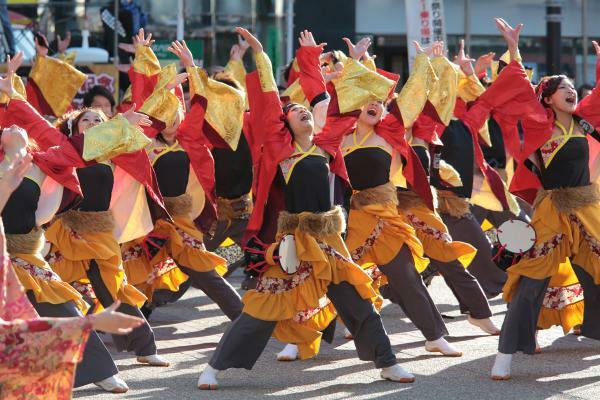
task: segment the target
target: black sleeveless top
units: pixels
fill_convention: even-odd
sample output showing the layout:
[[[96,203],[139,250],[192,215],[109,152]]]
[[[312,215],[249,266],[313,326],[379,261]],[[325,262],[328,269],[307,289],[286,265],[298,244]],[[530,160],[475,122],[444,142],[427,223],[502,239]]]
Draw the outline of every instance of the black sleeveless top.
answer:
[[[589,146],[585,134],[574,134],[575,120],[573,120],[568,130],[556,121],[556,123],[563,133],[562,135],[549,139],[537,152],[538,160],[541,168],[540,179],[544,189],[552,189],[570,187],[586,186],[590,184],[589,159]]]
[[[2,213],[2,217],[6,234],[26,234],[36,227],[36,215],[41,192],[39,185],[32,180],[26,177],[11,195],[8,200]]]
[[[382,185],[389,182],[392,157],[387,151],[380,147],[360,147],[352,149],[349,153],[344,155],[344,159],[352,188],[356,190],[363,190]]]
[[[110,205],[112,192],[114,184],[114,176],[111,166],[103,163],[99,163],[83,168],[77,168],[76,172],[78,176],[83,195],[83,199],[78,208],[80,211],[107,211]]]
[[[314,145],[308,152],[296,152],[289,158],[280,163],[279,173],[283,179],[284,187],[285,210],[292,213],[309,212],[317,213],[329,211],[332,207],[330,195],[329,168],[328,158],[314,152],[316,148]]]
[[[250,150],[244,134],[242,133],[236,150],[221,148],[213,148],[212,153],[215,163],[215,187],[217,196],[229,199],[233,199],[238,198],[250,192],[253,178],[252,162]]]
[[[190,168],[190,159],[185,151],[177,150],[179,151],[170,151],[163,154],[154,160],[153,166],[157,179],[159,188],[163,196],[168,197],[176,197],[186,193],[189,178]]]

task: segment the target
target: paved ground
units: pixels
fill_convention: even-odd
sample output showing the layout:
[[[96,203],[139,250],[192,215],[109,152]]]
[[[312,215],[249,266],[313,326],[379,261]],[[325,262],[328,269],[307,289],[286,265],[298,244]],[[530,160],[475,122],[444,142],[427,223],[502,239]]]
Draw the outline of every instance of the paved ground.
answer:
[[[385,399],[389,398],[436,399],[600,399],[600,354],[598,342],[572,335],[564,336],[558,327],[541,333],[539,338],[544,354],[534,356],[516,355],[513,369],[514,380],[507,382],[495,382],[488,379],[497,345],[497,337],[484,336],[459,315],[457,303],[441,278],[435,278],[430,291],[440,310],[444,314],[451,336],[449,340],[466,353],[462,358],[446,358],[425,352],[423,339],[397,306],[389,304],[381,312],[395,351],[404,367],[417,376],[415,384],[398,384],[380,380],[378,372],[370,364],[356,359],[353,342],[344,341],[340,327],[333,345],[323,343],[319,356],[313,360],[283,363],[275,361],[275,354],[283,346],[273,338],[253,370],[229,370],[220,375],[221,390],[214,392],[204,392],[196,389],[197,378],[229,322],[201,291],[191,290],[178,303],[157,309],[150,320],[156,335],[160,353],[168,357],[173,365],[168,368],[152,368],[139,365],[131,356],[124,354],[115,355],[116,362],[123,377],[132,389],[125,395],[108,395],[91,386],[77,389],[73,397],[80,399],[256,399],[265,397],[288,400],[305,399]],[[498,298],[492,301],[495,322],[501,325],[506,307]],[[239,288],[240,276],[231,278],[232,283]]]

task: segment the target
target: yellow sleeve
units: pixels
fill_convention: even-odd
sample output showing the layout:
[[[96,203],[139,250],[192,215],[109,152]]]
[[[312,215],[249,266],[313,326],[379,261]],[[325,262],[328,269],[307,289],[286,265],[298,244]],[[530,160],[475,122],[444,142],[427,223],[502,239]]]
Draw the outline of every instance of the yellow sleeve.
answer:
[[[5,92],[0,93],[0,104],[7,104],[10,99],[17,99],[25,101],[27,97],[25,87],[21,79],[18,75],[14,74],[12,80],[14,93],[10,97],[4,93]]]
[[[150,96],[145,101],[138,111],[165,123],[166,126],[171,126],[174,124],[180,104],[178,99],[175,95],[172,90],[167,90],[166,85],[177,75],[176,64],[171,64],[159,71],[159,78],[154,90]]]
[[[155,54],[151,48],[147,46],[140,46],[136,48],[135,53],[134,61],[132,66],[135,72],[143,74],[147,76],[151,76],[157,74],[161,72],[161,67],[159,62]]]
[[[365,65],[369,70],[376,71],[377,69],[374,58],[370,57],[364,57],[362,61],[363,65]]]
[[[66,53],[59,53],[57,57],[58,59],[67,63],[71,65],[74,65],[75,60],[77,52],[73,51],[72,52],[68,54]]]
[[[189,76],[190,88],[190,94],[204,97],[207,101],[207,107],[205,115],[205,120],[221,137],[233,150],[236,150],[239,140],[243,125],[243,118],[245,107],[245,100],[243,92],[216,80],[209,78],[205,70],[197,67],[188,67],[187,70]]]
[[[440,159],[439,162],[439,174],[441,179],[446,183],[454,187],[459,187],[463,185],[460,175],[456,169],[445,161]]]
[[[63,61],[48,57],[37,57],[30,73],[29,78],[33,80],[44,98],[56,116],[61,116],[66,112],[75,96],[87,78],[87,75],[79,71],[74,67]]]
[[[301,104],[310,109],[310,105],[308,102],[298,79],[287,87],[285,91],[282,93],[282,97],[289,97],[290,101],[294,103]]]
[[[428,94],[428,99],[435,109],[443,124],[447,126],[452,118],[458,92],[458,75],[455,69],[446,57],[436,57],[431,60],[432,67],[437,78],[434,82]]]
[[[428,94],[433,84],[437,79],[427,54],[419,54],[415,59],[413,69],[407,81],[400,92],[396,100],[399,109],[403,120],[404,126],[408,128],[412,125],[422,111],[428,98]]]
[[[374,100],[386,100],[395,86],[395,82],[369,69],[361,63],[351,58],[346,58],[344,62],[344,68],[340,76],[332,81],[336,90],[340,112],[345,113],[357,110],[369,101]]]
[[[86,161],[94,160],[100,162],[105,161],[124,153],[134,152],[142,149],[152,142],[143,132],[135,126],[131,124],[120,114],[110,120],[91,128],[87,129],[84,135],[84,146],[82,158]]]
[[[231,58],[225,67],[225,72],[230,73],[241,86],[246,90],[246,84],[245,82],[247,73],[243,63],[241,60],[231,60]]]
[[[273,91],[278,92],[277,86],[274,78],[272,65],[270,60],[267,54],[264,51],[259,53],[255,53],[257,71],[258,71],[262,92],[268,92]]]
[[[459,79],[458,77],[458,96],[466,102],[470,102],[475,100],[486,90],[479,80],[474,74],[468,76],[464,74],[460,68],[458,70]]]

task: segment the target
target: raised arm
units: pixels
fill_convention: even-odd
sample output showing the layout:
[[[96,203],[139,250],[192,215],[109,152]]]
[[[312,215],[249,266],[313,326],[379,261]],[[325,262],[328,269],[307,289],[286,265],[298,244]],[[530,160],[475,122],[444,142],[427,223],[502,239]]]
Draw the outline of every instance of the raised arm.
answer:
[[[300,47],[297,52],[296,57],[300,71],[299,76],[299,82],[309,103],[313,109],[312,111],[315,124],[315,133],[321,132],[326,122],[329,98],[325,84],[325,80],[322,74],[320,64],[320,59],[325,43],[317,45],[311,32],[306,30],[300,33]]]
[[[596,54],[596,86],[591,93],[579,102],[575,113],[593,126],[596,132],[592,135],[596,140],[600,141],[600,136],[597,131],[600,130],[600,91],[598,88],[598,80],[600,77],[600,46],[597,41],[592,41]]]
[[[282,151],[291,148],[291,137],[284,123],[285,116],[282,110],[277,87],[274,79],[272,67],[270,60],[264,52],[260,41],[244,28],[235,29],[248,43],[254,52],[257,70],[247,75],[246,84],[250,110],[250,122],[252,126],[253,142],[258,147],[269,144],[268,153],[275,157]]]
[[[4,114],[4,120],[1,122],[4,128],[13,125],[17,125],[27,131],[29,136],[44,150],[50,147],[59,145],[67,140],[67,137],[60,132],[39,114],[37,110],[33,107],[15,90],[13,85],[14,79],[14,72],[10,71],[7,76],[0,80],[0,90],[4,95],[10,99]]]

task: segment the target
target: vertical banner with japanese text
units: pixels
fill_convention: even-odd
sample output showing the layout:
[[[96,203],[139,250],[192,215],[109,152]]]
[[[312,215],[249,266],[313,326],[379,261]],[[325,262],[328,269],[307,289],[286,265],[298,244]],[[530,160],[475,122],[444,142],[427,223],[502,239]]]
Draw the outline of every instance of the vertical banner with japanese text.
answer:
[[[407,40],[407,45],[409,61],[409,68],[411,70],[416,56],[416,51],[412,42],[417,41],[422,47],[426,47],[435,41],[442,41],[446,42],[446,32],[444,14],[443,0],[405,0],[406,10]]]

